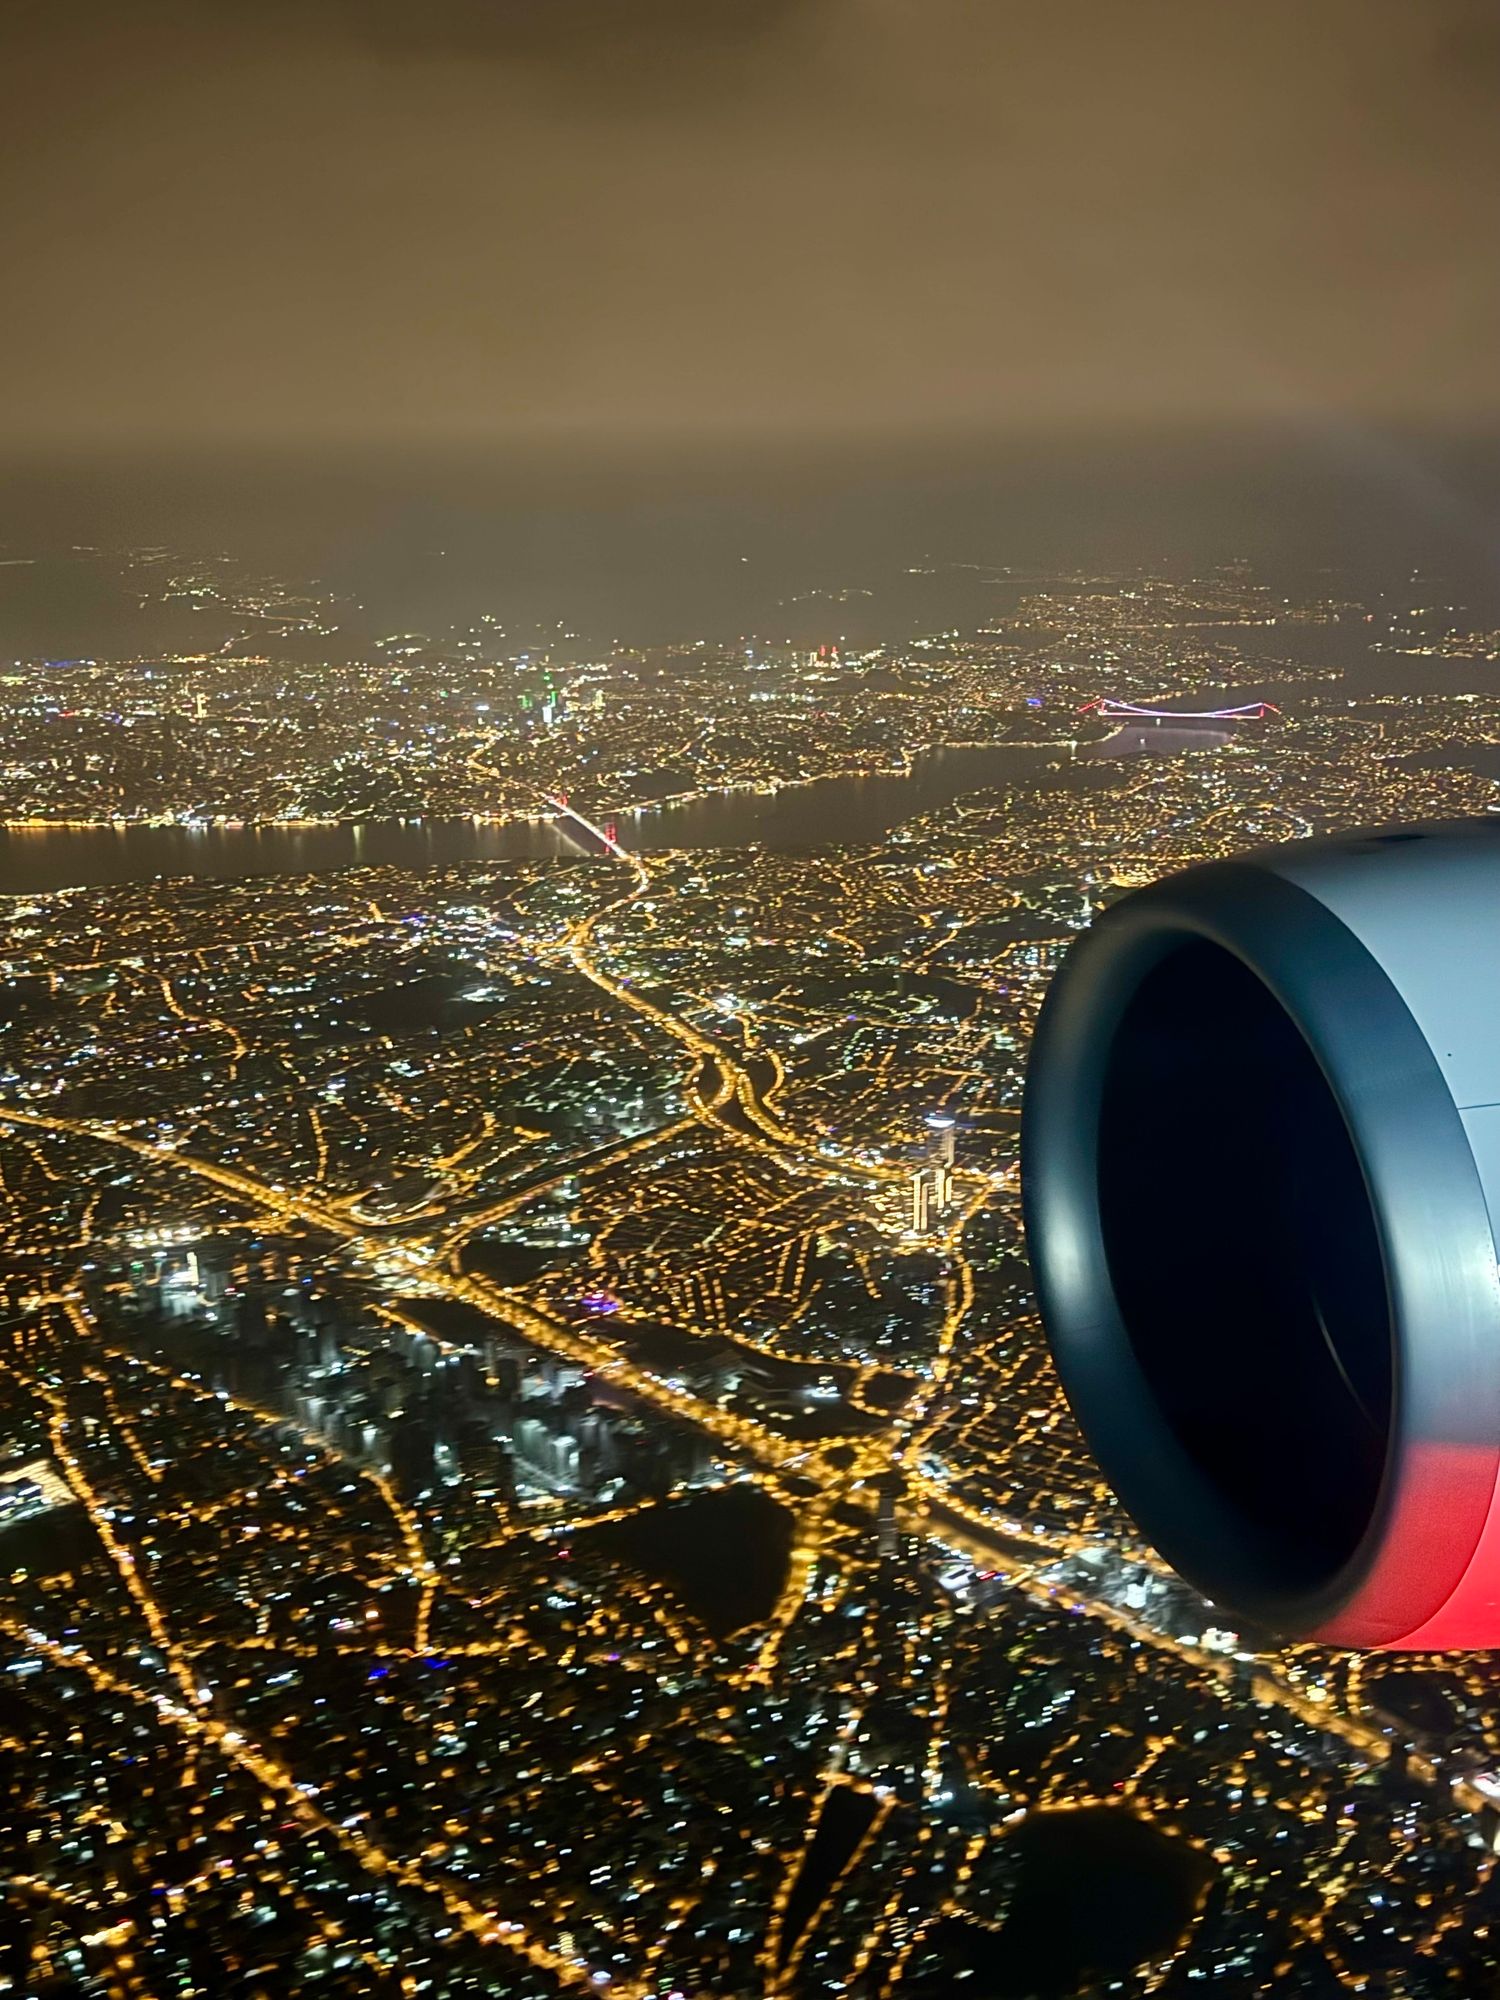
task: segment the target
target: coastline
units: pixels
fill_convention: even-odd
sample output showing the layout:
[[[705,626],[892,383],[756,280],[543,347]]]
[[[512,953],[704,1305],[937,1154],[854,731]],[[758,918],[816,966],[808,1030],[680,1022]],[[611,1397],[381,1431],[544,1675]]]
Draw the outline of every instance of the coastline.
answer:
[[[367,825],[377,821],[408,826],[469,824],[485,827],[552,824],[565,816],[552,809],[475,812],[433,811],[412,814],[370,812],[268,817],[160,813],[83,818],[34,815],[0,819],[0,834],[166,830],[185,833],[206,832],[290,833]],[[591,816],[653,814],[746,797],[776,797],[822,784],[880,779],[910,779],[921,761],[957,751],[1038,751],[1076,748],[1074,739],[998,738],[950,739],[902,752],[896,761],[850,768],[844,766],[784,779],[758,779],[663,794],[627,803],[584,802]]]

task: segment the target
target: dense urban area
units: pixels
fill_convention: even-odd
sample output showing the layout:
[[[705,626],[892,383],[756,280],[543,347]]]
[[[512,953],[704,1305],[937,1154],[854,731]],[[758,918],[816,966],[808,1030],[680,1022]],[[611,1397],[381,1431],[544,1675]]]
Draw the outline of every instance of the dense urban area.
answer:
[[[1027,1287],[1015,1155],[1029,1029],[1058,958],[1100,905],[1178,865],[1350,825],[1500,810],[1500,638],[1421,583],[1376,604],[1337,584],[1288,596],[1238,566],[1198,578],[998,575],[992,619],[878,642],[845,636],[848,591],[796,607],[796,635],[642,649],[506,629],[498,612],[436,632],[376,632],[340,594],[158,549],[70,557],[130,593],[159,643],[149,654],[5,662],[0,819],[10,866],[75,835],[413,819],[546,829],[552,849],[286,873],[135,873],[6,890],[0,959],[0,1713],[8,1835],[0,1994],[615,1995],[615,2000],[1143,1993],[1481,1995],[1500,1979],[1500,1672],[1476,1655],[1406,1661],[1274,1646],[1194,1597],[1145,1548],[1100,1481],[1059,1397]],[[818,837],[673,844],[662,805],[793,798],[818,781],[827,805]],[[991,775],[944,797],[922,781],[957,746],[1000,746]],[[910,806],[865,824],[862,786],[908,781]],[[1223,1256],[1254,1254],[1227,1216]]]

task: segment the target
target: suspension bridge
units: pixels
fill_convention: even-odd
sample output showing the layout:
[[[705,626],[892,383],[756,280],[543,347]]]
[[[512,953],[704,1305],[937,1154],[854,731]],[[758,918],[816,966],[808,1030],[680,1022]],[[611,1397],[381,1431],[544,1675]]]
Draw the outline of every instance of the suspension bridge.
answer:
[[[603,828],[596,824],[571,805],[565,793],[556,795],[544,795],[549,806],[588,832],[612,855],[629,863],[633,858],[618,840],[616,822],[610,819]]]
[[[1101,695],[1080,706],[1079,715],[1092,712],[1104,719],[1147,719],[1172,722],[1193,720],[1226,721],[1258,719],[1282,713],[1275,705],[1263,700],[1209,711],[1185,711],[1142,706]]]

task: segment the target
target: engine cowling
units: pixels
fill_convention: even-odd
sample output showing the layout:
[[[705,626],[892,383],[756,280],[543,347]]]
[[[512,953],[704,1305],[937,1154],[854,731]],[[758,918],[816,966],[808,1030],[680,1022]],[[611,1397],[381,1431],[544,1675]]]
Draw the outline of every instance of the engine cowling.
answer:
[[[1122,898],[1070,947],[1042,1008],[1027,1076],[1021,1139],[1027,1241],[1044,1322],[1067,1398],[1118,1497],[1167,1560],[1212,1600],[1283,1637],[1358,1647],[1456,1648],[1500,1646],[1500,1270],[1500,816],[1301,842],[1187,870]]]

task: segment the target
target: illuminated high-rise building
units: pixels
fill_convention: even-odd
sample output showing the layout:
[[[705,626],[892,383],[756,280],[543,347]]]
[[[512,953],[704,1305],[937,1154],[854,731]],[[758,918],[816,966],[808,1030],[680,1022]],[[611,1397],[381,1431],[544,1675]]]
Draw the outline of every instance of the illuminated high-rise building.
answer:
[[[930,1218],[930,1192],[928,1175],[925,1168],[918,1168],[912,1176],[911,1189],[911,1215],[910,1226],[914,1233],[923,1234],[928,1231]]]
[[[896,1504],[903,1491],[903,1482],[900,1476],[891,1470],[880,1475],[875,1482],[877,1494],[877,1544],[880,1557],[885,1563],[893,1562],[900,1552],[900,1537],[896,1514]]]
[[[930,1137],[929,1150],[932,1205],[940,1215],[948,1209],[952,1201],[956,1143],[955,1120],[946,1114],[931,1114],[927,1120]]]
[[[930,1135],[929,1155],[934,1164],[952,1168],[955,1162],[956,1142],[956,1122],[950,1115],[943,1113],[929,1114],[926,1121]]]

